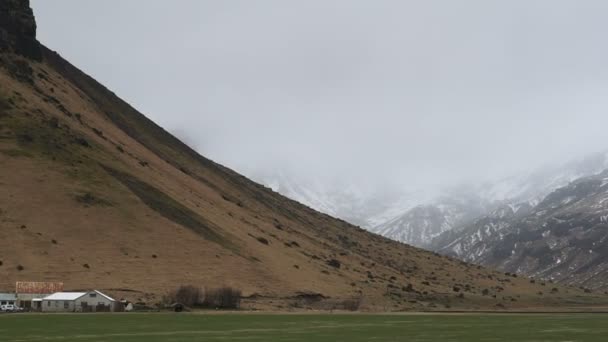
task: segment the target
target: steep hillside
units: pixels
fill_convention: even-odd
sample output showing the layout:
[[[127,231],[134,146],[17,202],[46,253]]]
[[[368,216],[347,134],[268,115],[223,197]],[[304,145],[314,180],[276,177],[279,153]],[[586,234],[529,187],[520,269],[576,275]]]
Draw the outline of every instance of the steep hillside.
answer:
[[[441,253],[457,257],[467,261],[499,268],[505,271],[522,273],[531,276],[545,278],[568,284],[602,289],[608,287],[608,170],[598,175],[581,178],[551,193],[535,207],[506,208],[501,212],[480,219],[457,235],[451,240],[447,237],[437,242],[436,249]]]
[[[68,289],[95,288],[132,299],[152,303],[169,290],[184,283],[202,286],[234,285],[244,291],[247,307],[286,309],[294,307],[330,308],[352,298],[362,299],[364,308],[372,310],[418,310],[456,308],[511,308],[540,307],[600,303],[604,299],[573,289],[563,289],[559,293],[549,294],[545,286],[531,283],[525,278],[506,275],[391,241],[310,209],[201,156],[58,55],[35,41],[35,22],[27,0],[1,0],[0,105],[0,220],[0,290],[12,290],[16,280],[63,281]]]

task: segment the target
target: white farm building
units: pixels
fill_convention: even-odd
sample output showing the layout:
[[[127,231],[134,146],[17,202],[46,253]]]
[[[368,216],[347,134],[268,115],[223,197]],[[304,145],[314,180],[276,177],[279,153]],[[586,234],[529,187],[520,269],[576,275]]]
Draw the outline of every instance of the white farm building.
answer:
[[[117,303],[114,299],[96,290],[95,291],[81,292],[58,292],[41,299],[40,306],[40,310],[43,312],[111,312],[115,311]]]

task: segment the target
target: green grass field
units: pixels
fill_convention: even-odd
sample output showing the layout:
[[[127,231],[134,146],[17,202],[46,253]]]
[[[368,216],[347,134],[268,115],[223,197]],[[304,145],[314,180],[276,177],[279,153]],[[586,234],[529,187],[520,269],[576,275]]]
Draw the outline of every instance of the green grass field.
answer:
[[[608,314],[461,314],[379,315],[354,314],[350,315],[315,315],[225,314],[132,314],[32,314],[0,315],[0,341],[234,341],[442,341],[608,341]]]

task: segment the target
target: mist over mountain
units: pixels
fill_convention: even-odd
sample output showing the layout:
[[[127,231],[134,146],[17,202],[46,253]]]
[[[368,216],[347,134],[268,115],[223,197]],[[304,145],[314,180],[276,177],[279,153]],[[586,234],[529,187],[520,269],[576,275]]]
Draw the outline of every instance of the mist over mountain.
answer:
[[[252,178],[282,194],[325,213],[338,217],[357,225],[367,228],[373,227],[399,214],[405,209],[410,208],[432,196],[428,191],[418,190],[407,190],[388,186],[382,187],[365,187],[360,184],[341,179],[330,181],[307,176],[300,177],[286,169],[282,169],[266,173],[251,176]]]
[[[288,168],[293,182],[319,181],[324,188],[391,188],[398,192],[432,192],[465,182],[477,184],[536,169],[547,162],[559,163],[606,148],[605,137],[608,78],[608,48],[604,42],[608,25],[603,14],[608,10],[606,1],[522,1],[492,2],[471,0],[455,3],[443,1],[410,2],[349,0],[318,0],[290,3],[278,0],[238,1],[233,7],[221,2],[180,0],[178,7],[172,2],[149,0],[143,16],[141,4],[119,0],[97,2],[32,0],[38,11],[39,39],[59,51],[172,132],[176,131],[197,151],[250,177]],[[67,16],[77,31],[64,22]]]
[[[369,189],[341,180],[325,183],[319,180],[309,179],[305,181],[286,170],[279,171],[253,178],[282,194],[318,210],[343,219],[389,238],[424,248],[431,248],[437,238],[444,233],[463,227],[484,216],[505,207],[535,206],[549,193],[579,178],[599,173],[608,167],[608,152],[590,154],[581,158],[545,165],[537,169],[493,181],[484,181],[478,184],[470,183],[455,184],[440,190],[428,189],[412,189],[389,187]]]

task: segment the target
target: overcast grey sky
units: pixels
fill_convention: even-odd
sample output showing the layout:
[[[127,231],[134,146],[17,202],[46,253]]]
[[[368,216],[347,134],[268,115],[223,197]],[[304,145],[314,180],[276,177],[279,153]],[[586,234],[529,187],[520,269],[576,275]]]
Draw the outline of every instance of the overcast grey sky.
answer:
[[[384,182],[411,185],[450,183],[464,179],[496,177],[561,158],[565,159],[607,148],[608,108],[608,1],[570,1],[548,0],[491,1],[267,0],[174,0],[114,0],[94,1],[72,0],[31,0],[38,22],[38,39],[99,80],[165,128],[175,132],[205,155],[247,174],[283,167],[329,180],[338,177],[368,185]]]

